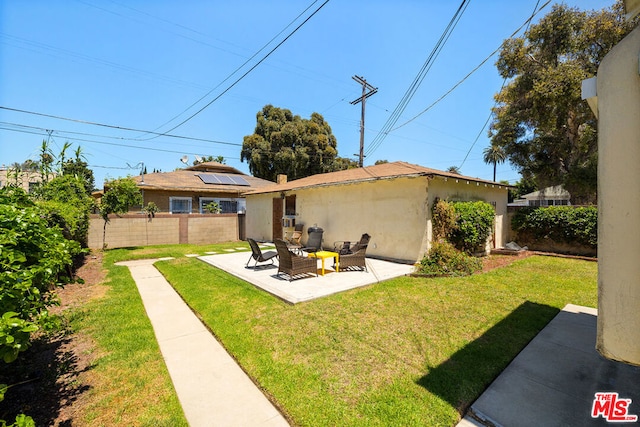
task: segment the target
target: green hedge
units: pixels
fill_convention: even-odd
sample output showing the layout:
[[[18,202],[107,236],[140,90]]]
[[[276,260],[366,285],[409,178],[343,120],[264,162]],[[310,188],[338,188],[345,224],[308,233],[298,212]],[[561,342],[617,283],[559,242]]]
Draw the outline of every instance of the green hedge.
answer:
[[[518,210],[512,220],[512,229],[520,234],[524,234],[538,240],[549,239],[559,243],[580,244],[593,248],[597,248],[597,219],[598,215],[596,207],[549,206],[551,207],[523,208]]]
[[[453,205],[456,218],[456,226],[448,239],[459,249],[469,253],[479,250],[483,250],[486,242],[491,233],[495,216],[495,212],[493,208],[489,203],[482,201],[469,202],[453,202]]]
[[[8,363],[13,361],[29,346],[31,333],[46,325],[49,320],[47,308],[57,302],[57,297],[53,291],[56,287],[71,282],[73,257],[83,252],[77,242],[65,239],[60,229],[49,222],[45,211],[30,200],[22,189],[6,187],[0,190],[0,358]]]

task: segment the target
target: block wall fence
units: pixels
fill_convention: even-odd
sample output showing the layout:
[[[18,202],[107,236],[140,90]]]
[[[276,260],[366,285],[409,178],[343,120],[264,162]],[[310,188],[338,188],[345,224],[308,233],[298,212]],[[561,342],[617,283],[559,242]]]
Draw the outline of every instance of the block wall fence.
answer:
[[[245,214],[164,214],[160,213],[149,219],[145,214],[129,214],[121,216],[112,216],[106,226],[105,244],[107,248],[112,248],[168,244],[204,244],[243,240],[245,239]],[[92,249],[101,249],[103,245],[103,234],[104,220],[98,215],[91,215],[88,236],[88,247]]]

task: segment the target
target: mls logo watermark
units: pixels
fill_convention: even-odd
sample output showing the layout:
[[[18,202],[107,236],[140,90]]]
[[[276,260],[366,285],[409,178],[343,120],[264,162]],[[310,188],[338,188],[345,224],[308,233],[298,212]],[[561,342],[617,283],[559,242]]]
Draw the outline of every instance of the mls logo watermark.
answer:
[[[594,399],[591,413],[591,417],[594,418],[602,417],[609,422],[635,422],[639,419],[637,415],[632,415],[628,413],[631,402],[631,399],[627,399],[619,398],[618,392],[597,392]]]

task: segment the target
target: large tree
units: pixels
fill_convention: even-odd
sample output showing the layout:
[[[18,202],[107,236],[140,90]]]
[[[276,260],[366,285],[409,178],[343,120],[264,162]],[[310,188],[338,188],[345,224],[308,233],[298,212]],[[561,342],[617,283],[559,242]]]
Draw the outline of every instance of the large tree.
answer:
[[[293,115],[290,110],[267,105],[257,114],[257,124],[253,134],[244,137],[241,155],[241,161],[247,161],[251,172],[254,176],[269,180],[275,181],[278,174],[286,174],[289,179],[297,179],[316,174],[347,168],[348,162],[337,161],[337,141],[328,124],[320,114],[313,112],[310,119],[304,119],[297,115]]]
[[[505,40],[497,64],[500,75],[510,80],[495,97],[497,103],[493,110],[494,116],[490,130],[491,143],[503,148],[509,160],[521,173],[525,179],[534,179],[540,187],[561,184],[571,193],[574,203],[587,203],[596,201],[597,143],[595,116],[581,97],[581,81],[595,75],[599,64],[609,50],[633,28],[634,24],[625,22],[623,6],[619,1],[609,9],[587,12],[559,4],[537,24],[531,26],[524,36]]]

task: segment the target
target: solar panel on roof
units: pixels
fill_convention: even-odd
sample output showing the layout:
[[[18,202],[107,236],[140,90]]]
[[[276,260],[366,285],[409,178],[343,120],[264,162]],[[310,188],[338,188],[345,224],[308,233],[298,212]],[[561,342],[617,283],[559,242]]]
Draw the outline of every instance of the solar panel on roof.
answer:
[[[214,174],[197,174],[198,177],[206,184],[220,184],[220,182]]]
[[[243,177],[236,175],[214,174],[196,174],[205,184],[224,185],[233,185],[248,186],[250,185]]]
[[[234,183],[229,176],[225,175],[218,174],[214,175],[219,179],[221,184],[231,185],[235,184]]]
[[[243,177],[236,175],[234,176],[230,176],[231,179],[238,185],[244,186],[248,186],[250,185]]]

